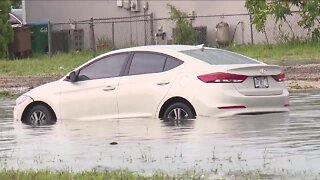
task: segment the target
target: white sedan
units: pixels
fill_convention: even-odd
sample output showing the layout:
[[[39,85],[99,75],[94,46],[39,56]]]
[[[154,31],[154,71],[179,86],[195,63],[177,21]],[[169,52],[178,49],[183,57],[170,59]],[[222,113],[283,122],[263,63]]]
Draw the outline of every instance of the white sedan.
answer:
[[[154,46],[144,46],[118,50],[106,53],[95,58],[82,65],[61,79],[41,86],[31,90],[18,98],[14,110],[14,119],[33,125],[51,124],[63,119],[84,120],[95,120],[115,118],[133,118],[148,117],[168,119],[189,119],[198,116],[226,116],[242,114],[251,114],[285,112],[289,110],[289,94],[283,81],[285,77],[279,66],[269,65],[235,53],[220,49],[197,46],[175,45],[156,45]]]

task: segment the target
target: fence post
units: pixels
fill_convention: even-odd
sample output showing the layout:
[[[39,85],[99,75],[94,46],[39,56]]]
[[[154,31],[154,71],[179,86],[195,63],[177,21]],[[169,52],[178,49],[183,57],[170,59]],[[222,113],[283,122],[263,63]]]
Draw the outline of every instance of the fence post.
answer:
[[[143,15],[144,19],[144,22],[143,20],[144,24],[144,44],[146,47],[147,43],[147,32],[146,25],[147,21],[146,16],[146,12],[144,9],[144,17]]]
[[[150,26],[151,40],[151,44],[154,45],[155,44],[154,35],[154,26],[153,22],[154,24],[153,13],[151,13],[150,16]]]
[[[91,49],[93,52],[95,56],[96,53],[96,45],[95,41],[94,26],[94,20],[92,17],[90,20],[90,35]]]
[[[241,25],[242,37],[242,43],[240,44],[244,45],[245,44],[244,39],[245,37],[244,32],[245,30],[244,23],[245,22],[241,21]]]
[[[253,25],[252,16],[253,15],[249,14],[250,20],[250,24],[251,38],[251,43],[253,46],[254,42],[253,31]]]
[[[52,42],[51,44],[52,38],[52,31],[51,26],[52,28],[50,20],[48,20],[47,30],[48,36],[48,55],[50,59],[52,56],[52,48],[51,50],[52,46]]]
[[[114,26],[114,22],[112,22],[112,49],[115,49],[115,35]]]
[[[129,18],[130,22],[129,20],[130,34],[130,47],[134,46],[133,45],[133,39],[132,26],[132,17],[131,19],[132,14],[130,10],[129,12],[129,16],[130,14]]]

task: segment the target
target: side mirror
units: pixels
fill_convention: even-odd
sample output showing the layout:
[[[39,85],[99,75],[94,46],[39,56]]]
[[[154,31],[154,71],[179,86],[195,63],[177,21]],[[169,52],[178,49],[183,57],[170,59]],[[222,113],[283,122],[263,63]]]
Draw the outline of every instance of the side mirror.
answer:
[[[76,82],[78,80],[78,76],[76,72],[74,71],[72,71],[69,75],[69,81],[72,82]]]

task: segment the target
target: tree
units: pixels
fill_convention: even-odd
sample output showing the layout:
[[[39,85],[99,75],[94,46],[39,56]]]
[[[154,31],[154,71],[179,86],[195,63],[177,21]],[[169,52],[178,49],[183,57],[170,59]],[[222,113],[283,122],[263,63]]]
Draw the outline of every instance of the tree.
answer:
[[[266,0],[246,0],[246,1],[245,5],[249,12],[249,13],[253,15],[252,18],[252,22],[255,26],[257,31],[260,32],[264,32],[268,45],[269,43],[267,35],[265,28],[268,12],[268,7],[266,3]]]
[[[11,10],[11,4],[10,0],[0,0],[0,58],[1,58],[5,57],[8,53],[8,44],[12,41],[13,35],[12,27],[11,26],[8,21],[9,19],[9,14]]]
[[[168,5],[169,9],[170,7],[170,13],[169,11],[170,16],[170,20],[171,20],[176,23],[175,32],[174,31],[175,35],[173,41],[174,44],[186,44],[190,45],[197,44],[198,39],[198,35],[197,31],[193,28],[191,22],[189,21],[187,13],[181,11],[174,6],[169,4]]]
[[[320,27],[319,29],[320,22],[319,18],[320,14],[320,0],[301,0],[299,1],[300,9],[300,15],[302,18],[302,19],[299,23],[300,26],[305,28],[309,30],[308,31],[312,33],[312,39],[315,40],[319,41],[320,39]]]
[[[265,25],[266,19],[268,15],[272,15],[276,23],[281,21],[287,23],[293,34],[294,39],[294,35],[293,30],[291,26],[288,22],[286,18],[288,16],[292,16],[291,8],[296,7],[299,11],[299,15],[301,16],[301,20],[298,23],[300,26],[308,30],[311,34],[313,40],[320,40],[320,27],[319,29],[320,22],[319,18],[320,14],[320,0],[262,0],[246,0],[245,5],[249,12],[252,16],[252,21],[256,28],[260,32],[265,32]]]

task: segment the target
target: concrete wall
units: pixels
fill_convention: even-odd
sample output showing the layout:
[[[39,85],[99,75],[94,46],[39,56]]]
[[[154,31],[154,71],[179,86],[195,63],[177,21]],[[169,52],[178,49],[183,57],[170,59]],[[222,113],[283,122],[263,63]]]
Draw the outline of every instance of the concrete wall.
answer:
[[[44,0],[37,1],[31,0],[26,0],[26,14],[27,22],[38,21],[46,21],[49,19],[52,21],[64,21],[70,19],[79,20],[88,19],[92,17],[96,18],[103,17],[110,17],[129,16],[131,11],[116,6],[116,1],[100,1],[89,0],[85,1],[81,0],[66,1]],[[132,15],[139,14],[143,14],[142,7],[145,2],[149,2],[149,8],[148,13],[154,12],[155,17],[167,17],[169,9],[167,8],[167,4],[169,3],[176,6],[181,10],[187,12],[195,11],[197,15],[227,14],[246,13],[247,12],[244,6],[244,0],[226,0],[204,1],[199,0],[189,1],[159,1],[153,0],[147,1],[139,0],[141,12],[131,12]]]

